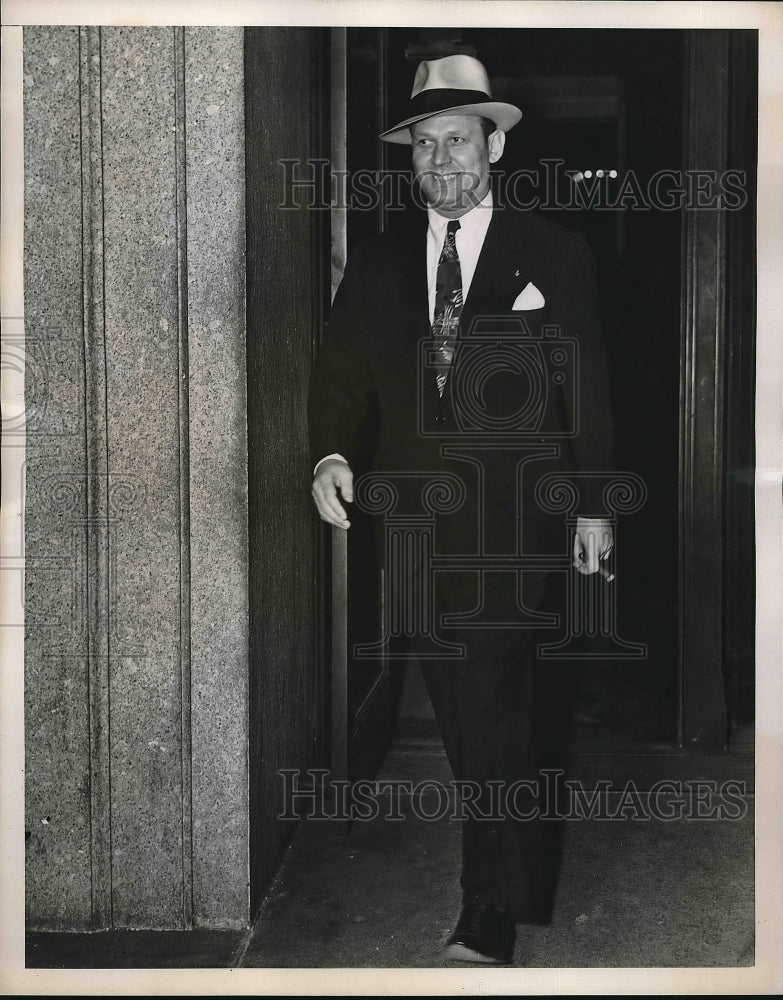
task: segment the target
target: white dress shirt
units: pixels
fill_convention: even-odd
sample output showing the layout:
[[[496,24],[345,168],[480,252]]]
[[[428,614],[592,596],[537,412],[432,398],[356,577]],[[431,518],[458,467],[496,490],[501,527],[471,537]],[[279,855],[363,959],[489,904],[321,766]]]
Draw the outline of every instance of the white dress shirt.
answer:
[[[460,227],[456,234],[455,238],[462,280],[463,303],[467,298],[480,254],[492,216],[493,202],[491,188],[482,201],[459,219]],[[427,255],[427,276],[430,325],[433,321],[435,304],[437,273],[438,264],[444,243],[449,220],[436,212],[433,208],[428,208]]]

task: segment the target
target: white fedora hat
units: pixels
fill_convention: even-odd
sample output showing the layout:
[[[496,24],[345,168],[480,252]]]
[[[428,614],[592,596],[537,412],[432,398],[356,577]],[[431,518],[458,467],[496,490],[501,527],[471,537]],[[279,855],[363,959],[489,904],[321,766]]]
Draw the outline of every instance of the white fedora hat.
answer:
[[[401,144],[411,144],[409,128],[414,123],[442,114],[458,115],[463,114],[485,117],[493,121],[500,130],[507,131],[522,118],[522,111],[514,105],[492,100],[488,75],[482,63],[474,57],[462,54],[456,54],[439,59],[421,62],[417,70],[411,95],[410,116],[380,135],[381,140]]]

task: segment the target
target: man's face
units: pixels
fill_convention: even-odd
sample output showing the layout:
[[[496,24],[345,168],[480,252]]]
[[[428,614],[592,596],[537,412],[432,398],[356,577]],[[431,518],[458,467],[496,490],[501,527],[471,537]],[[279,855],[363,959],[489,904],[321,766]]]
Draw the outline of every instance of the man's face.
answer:
[[[451,219],[459,218],[481,201],[488,191],[490,179],[490,165],[498,160],[502,154],[506,134],[498,130],[485,139],[479,117],[470,115],[438,115],[413,125],[411,130],[413,170],[428,204],[444,217]]]

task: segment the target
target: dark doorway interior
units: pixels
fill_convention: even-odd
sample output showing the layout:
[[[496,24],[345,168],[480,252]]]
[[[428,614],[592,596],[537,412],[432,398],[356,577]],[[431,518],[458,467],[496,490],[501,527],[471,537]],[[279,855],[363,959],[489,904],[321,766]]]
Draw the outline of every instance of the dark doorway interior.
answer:
[[[500,167],[508,179],[522,169],[536,171],[537,179],[508,190],[509,199],[537,198],[542,212],[585,233],[597,257],[605,331],[610,355],[617,442],[617,468],[641,475],[649,490],[645,507],[618,526],[618,620],[622,638],[648,646],[644,660],[555,662],[548,665],[542,686],[569,684],[574,694],[576,715],[586,739],[625,743],[674,743],[677,729],[677,495],[680,320],[680,213],[606,207],[620,194],[621,179],[632,170],[643,192],[655,171],[682,169],[683,38],[679,32],[435,30],[400,29],[387,32],[385,56],[388,121],[403,117],[416,62],[458,50],[476,55],[487,65],[497,97],[520,105],[526,116],[509,135]],[[349,132],[348,166],[355,170],[376,162],[394,172],[408,168],[409,150],[405,147],[377,148],[377,130],[364,127],[367,120],[382,125],[374,88],[358,82],[375,66],[367,59],[378,36],[362,29],[349,33],[349,120],[359,124]],[[603,195],[593,208],[582,207],[569,196],[567,172],[604,170]],[[427,714],[417,681],[410,680],[403,695],[401,725],[412,731]],[[348,245],[390,219],[349,211]]]

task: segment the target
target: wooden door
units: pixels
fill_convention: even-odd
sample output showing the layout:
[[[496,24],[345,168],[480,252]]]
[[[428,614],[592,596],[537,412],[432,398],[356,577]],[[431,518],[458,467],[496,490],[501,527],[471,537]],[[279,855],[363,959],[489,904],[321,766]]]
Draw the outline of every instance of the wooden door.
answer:
[[[321,532],[310,497],[306,409],[310,367],[328,307],[328,211],[311,210],[306,187],[287,198],[284,161],[295,161],[299,170],[328,149],[328,95],[323,86],[329,66],[328,32],[317,28],[247,28],[245,40],[247,270],[247,356],[250,615],[250,748],[251,904],[255,910],[295,827],[280,818],[285,810],[283,770],[305,770],[322,765],[328,754],[328,661],[324,653],[325,602],[322,585],[326,572],[322,558]]]
[[[354,781],[373,777],[381,763],[392,734],[395,697],[393,672],[386,656],[359,655],[359,647],[373,645],[383,633],[384,580],[371,519],[355,506],[351,511],[351,527],[348,532],[332,527],[328,543],[332,574],[329,590],[331,597],[331,726],[332,740],[331,769],[334,777]],[[382,106],[374,89],[359,85],[352,73],[350,86],[346,28],[333,28],[331,34],[331,117],[332,125],[330,159],[333,174],[339,177],[348,167],[348,119],[355,116],[353,94],[371,95],[375,110]],[[331,211],[332,297],[341,281],[349,246],[349,221],[347,207],[337,200]],[[358,479],[364,470],[361,458],[354,472]],[[367,427],[367,441],[372,441],[372,427]],[[356,242],[351,223],[350,241]]]

